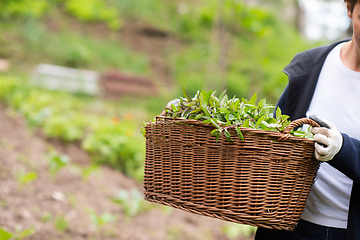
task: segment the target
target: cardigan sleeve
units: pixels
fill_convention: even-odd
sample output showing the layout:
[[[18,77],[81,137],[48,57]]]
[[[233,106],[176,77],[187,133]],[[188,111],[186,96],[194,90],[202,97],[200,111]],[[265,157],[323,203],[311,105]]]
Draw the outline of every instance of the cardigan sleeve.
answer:
[[[343,145],[340,151],[336,154],[332,160],[328,161],[328,163],[343,173],[351,179],[358,184],[360,184],[360,141],[356,139],[350,137],[346,134],[343,133]]]

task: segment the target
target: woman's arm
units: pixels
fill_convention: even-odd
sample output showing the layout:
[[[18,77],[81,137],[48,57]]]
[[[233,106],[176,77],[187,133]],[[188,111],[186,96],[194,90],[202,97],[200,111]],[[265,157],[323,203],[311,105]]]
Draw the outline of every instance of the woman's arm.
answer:
[[[343,173],[351,179],[358,184],[360,184],[360,141],[356,139],[352,138],[345,134],[341,134],[343,135],[343,143],[342,147],[338,153],[336,154],[332,160],[328,161],[328,163]]]

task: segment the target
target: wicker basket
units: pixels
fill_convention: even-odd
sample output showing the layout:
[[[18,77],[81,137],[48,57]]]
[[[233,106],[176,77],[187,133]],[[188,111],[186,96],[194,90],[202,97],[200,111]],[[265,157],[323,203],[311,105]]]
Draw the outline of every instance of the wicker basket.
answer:
[[[307,124],[314,126],[319,126],[316,122],[305,118],[294,121],[287,127],[283,133],[241,128],[244,140],[237,137],[235,129],[229,129],[234,141],[230,143],[223,135],[216,143],[216,138],[209,133],[215,128],[209,124],[203,124],[199,121],[161,117],[157,117],[155,122],[145,125],[146,137],[146,152],[144,186],[146,200],[184,210],[193,213],[216,218],[232,222],[251,225],[258,227],[293,231],[304,209],[305,204],[316,175],[320,163],[313,158],[314,140],[292,136],[288,133],[295,127]]]

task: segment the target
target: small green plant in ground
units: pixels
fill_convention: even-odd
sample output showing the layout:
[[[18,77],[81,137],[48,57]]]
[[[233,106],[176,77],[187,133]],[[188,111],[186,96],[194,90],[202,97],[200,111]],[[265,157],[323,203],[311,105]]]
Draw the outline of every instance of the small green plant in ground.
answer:
[[[5,229],[0,228],[0,240],[9,240],[11,239],[16,240],[20,240],[25,239],[30,236],[34,234],[36,232],[34,227],[29,228],[22,230],[23,229],[19,226],[16,226],[15,233],[11,233],[4,230]]]
[[[235,239],[240,236],[242,236],[249,237],[254,235],[256,230],[256,228],[252,226],[248,225],[237,224],[233,223],[229,223],[227,224],[222,226],[222,232],[230,239]]]
[[[29,184],[36,180],[38,177],[37,173],[34,171],[25,172],[24,170],[18,170],[16,174],[16,179],[19,185],[23,187],[24,186]]]
[[[99,166],[95,164],[92,164],[86,167],[83,167],[75,165],[76,164],[71,164],[70,167],[73,173],[80,175],[81,175],[83,181],[87,181],[91,176],[95,175],[99,175],[101,174],[101,170]]]
[[[141,212],[146,211],[148,207],[147,207],[146,203],[143,199],[143,195],[140,191],[136,189],[133,189],[129,191],[125,190],[120,190],[117,194],[117,195],[111,198],[113,202],[114,202],[121,205],[127,218],[130,218],[135,216]]]
[[[119,123],[115,122],[110,122],[108,118],[98,118],[91,126],[93,131],[87,135],[82,143],[82,147],[91,154],[91,158],[95,163],[106,164],[111,166],[124,172],[126,175],[131,176],[138,180],[141,180],[143,175],[143,166],[145,151],[145,143],[138,132],[135,131],[136,128],[133,122],[124,120]]]
[[[24,81],[20,79],[0,76],[0,101],[3,101],[24,116],[28,124],[32,127],[41,128],[47,137],[55,138],[65,141],[75,141],[80,142],[81,146],[90,154],[93,162],[109,165],[140,181],[143,179],[143,167],[145,155],[145,142],[139,133],[141,126],[141,121],[137,115],[142,111],[137,111],[133,114],[127,114],[128,109],[112,102],[93,98],[52,91],[31,87]],[[59,154],[53,153],[49,153],[46,157],[49,163],[49,168],[53,178],[59,169],[68,164],[66,159]],[[84,170],[83,178],[87,178],[92,169],[88,169],[87,174]],[[10,148],[6,140],[0,143],[4,147]],[[54,103],[53,98],[59,99]]]
[[[41,222],[45,222],[43,223],[48,222],[52,219],[52,214],[47,212],[46,212],[44,213],[43,213],[40,217]]]
[[[50,174],[54,178],[55,176],[58,172],[59,171],[66,166],[67,166],[70,164],[71,160],[67,155],[60,154],[54,150],[52,149],[50,149],[47,154],[46,157],[47,162],[48,162]]]
[[[59,231],[59,232],[63,232],[68,229],[69,225],[68,222],[63,215],[58,215],[56,218],[54,223],[55,229]]]
[[[16,230],[16,232],[14,234],[14,238],[15,240],[19,240],[26,239],[26,238],[31,236],[36,233],[36,231],[34,227],[31,227],[23,230],[19,227],[17,225]]]
[[[0,229],[0,239],[3,240],[10,240],[8,239],[12,238],[13,234],[9,232],[8,232],[5,230],[1,228]]]
[[[105,212],[100,215],[98,215],[95,211],[91,210],[89,212],[89,216],[92,223],[96,229],[97,231],[98,239],[100,239],[102,234],[101,232],[101,228],[105,225],[112,222],[116,221],[118,219],[117,216],[114,215],[108,212]]]

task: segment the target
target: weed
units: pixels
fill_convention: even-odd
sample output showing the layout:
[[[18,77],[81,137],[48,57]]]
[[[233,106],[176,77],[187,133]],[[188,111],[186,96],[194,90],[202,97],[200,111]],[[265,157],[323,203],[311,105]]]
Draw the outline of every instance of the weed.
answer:
[[[3,210],[4,209],[8,208],[8,202],[4,200],[0,200],[0,206]]]
[[[38,177],[37,173],[34,171],[25,172],[24,170],[18,170],[16,174],[16,179],[19,185],[22,186],[29,184],[37,179]]]
[[[3,240],[9,240],[13,235],[12,233],[8,232],[1,228],[0,229],[0,239]]]
[[[97,228],[95,229],[99,229],[106,224],[117,220],[117,217],[114,215],[110,213],[106,212],[100,215],[97,215],[94,211],[90,211],[89,214],[92,224]]]
[[[239,236],[244,236],[249,237],[254,235],[256,228],[252,226],[248,225],[237,224],[233,223],[229,223],[227,224],[222,226],[222,232],[230,239],[235,239]]]
[[[52,219],[52,217],[51,213],[46,212],[44,213],[40,216],[41,222],[45,222],[43,223],[48,222]]]
[[[114,202],[121,205],[127,218],[129,218],[133,217],[143,211],[147,210],[146,203],[143,199],[143,195],[140,191],[136,189],[132,189],[131,191],[121,190],[119,191],[117,195],[111,198],[113,202]]]
[[[105,225],[109,223],[113,222],[117,220],[117,217],[111,213],[105,212],[100,215],[98,215],[95,211],[91,210],[89,210],[89,216],[92,223],[96,229],[97,231],[98,239],[101,239],[102,231],[101,233],[101,228]]]
[[[86,167],[82,167],[75,165],[71,165],[71,171],[76,174],[78,174],[82,176],[83,181],[87,181],[91,176],[95,175],[99,175],[101,174],[101,170],[99,166],[94,164],[91,165]]]
[[[18,226],[16,227],[16,231],[13,236],[15,240],[20,240],[25,239],[30,236],[36,233],[36,231],[34,227],[28,228],[23,230],[20,226]]]
[[[56,152],[56,151],[52,149],[47,153],[46,158],[46,159],[49,165],[49,170],[52,177],[54,178],[55,176],[58,172],[60,170],[66,166],[70,163],[70,158],[66,155],[62,155]]]
[[[54,226],[55,224],[55,229],[59,231],[59,232],[63,232],[67,230],[69,226],[68,223],[68,222],[63,215],[58,215],[55,220]]]

